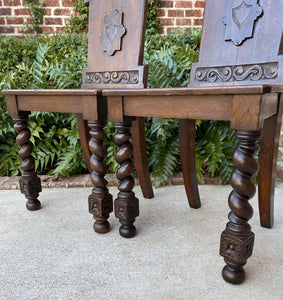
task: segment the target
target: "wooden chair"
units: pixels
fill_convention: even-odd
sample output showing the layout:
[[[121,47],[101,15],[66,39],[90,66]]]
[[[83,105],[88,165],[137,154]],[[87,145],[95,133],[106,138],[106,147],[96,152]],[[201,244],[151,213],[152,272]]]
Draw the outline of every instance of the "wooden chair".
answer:
[[[106,186],[107,182],[104,177],[108,170],[104,162],[106,150],[102,143],[106,137],[103,128],[107,119],[107,110],[106,99],[101,94],[102,88],[131,88],[135,87],[144,88],[147,77],[146,67],[141,66],[143,58],[143,51],[147,5],[147,0],[138,0],[127,2],[119,0],[108,1],[100,0],[90,0],[88,56],[88,66],[83,72],[83,82],[81,90],[6,90],[2,93],[6,95],[8,111],[15,121],[15,129],[18,134],[16,141],[20,148],[19,156],[22,161],[21,168],[23,172],[20,181],[20,189],[27,199],[27,210],[38,210],[41,206],[38,197],[41,190],[41,183],[35,172],[35,164],[32,155],[33,148],[30,140],[30,132],[28,128],[28,115],[30,111],[38,111],[76,113],[77,120],[83,152],[91,174],[91,178],[94,185],[92,193],[89,197],[89,212],[93,214],[95,221],[94,230],[99,233],[109,232],[109,224],[107,220],[113,209],[113,202]],[[148,168],[145,144],[144,118],[136,118],[133,125],[135,151],[134,156],[137,163],[136,168],[143,194],[147,198],[153,198],[153,193]],[[125,42],[124,52],[119,51]]]
[[[120,148],[116,158],[121,167],[116,174],[120,182],[118,197],[115,203],[116,215],[122,224],[120,231],[123,236],[132,237],[135,232],[133,223],[138,214],[138,202],[132,190],[134,184],[131,176],[132,162],[130,158],[131,146],[129,131],[132,117],[159,117],[180,119],[181,156],[189,158],[190,169],[186,171],[190,180],[188,192],[190,205],[197,208],[199,204],[194,161],[194,124],[196,119],[213,120],[230,120],[231,126],[235,131],[238,145],[233,154],[235,169],[231,177],[232,192],[229,197],[229,206],[231,210],[226,228],[221,235],[220,252],[226,263],[222,273],[224,279],[233,284],[241,283],[245,277],[244,266],[252,253],[255,237],[248,222],[254,211],[248,201],[254,196],[256,189],[253,179],[258,170],[258,164],[255,155],[258,150],[258,143],[261,139],[259,156],[259,206],[262,226],[272,227],[273,220],[274,179],[282,111],[283,69],[283,35],[282,31],[283,17],[283,1],[279,0],[206,0],[204,20],[199,61],[192,66],[190,84],[187,88],[153,89],[102,90],[102,95],[107,97],[109,118],[113,121],[117,130],[115,141]]]

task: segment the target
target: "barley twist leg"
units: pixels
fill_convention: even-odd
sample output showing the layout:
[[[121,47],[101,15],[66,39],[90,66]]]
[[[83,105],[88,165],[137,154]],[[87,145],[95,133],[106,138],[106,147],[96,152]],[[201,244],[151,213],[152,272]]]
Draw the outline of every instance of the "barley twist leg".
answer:
[[[103,129],[106,122],[97,121],[93,122],[89,122],[91,140],[89,142],[89,148],[92,154],[90,159],[90,163],[92,170],[91,179],[95,187],[92,189],[92,193],[89,197],[89,211],[93,216],[95,220],[93,227],[96,233],[107,233],[110,229],[110,225],[108,221],[109,215],[113,210],[113,201],[112,196],[109,192],[107,188],[107,181],[105,178],[108,169],[104,161],[107,155],[106,149],[103,144],[106,137],[106,135]]]
[[[117,177],[119,181],[119,191],[117,199],[115,201],[115,214],[117,218],[119,218],[120,223],[122,224],[119,231],[121,236],[128,238],[134,237],[136,234],[136,229],[134,225],[135,219],[139,214],[139,203],[137,198],[132,190],[134,186],[134,179],[131,174],[133,169],[133,165],[132,156],[133,148],[131,142],[130,143],[131,134],[130,132],[131,122],[123,122],[119,123],[115,123],[114,125],[117,130],[114,140],[119,149],[116,155],[116,160],[120,166],[117,172]]]
[[[248,224],[248,220],[253,216],[253,208],[248,202],[254,195],[256,191],[256,186],[252,179],[256,175],[258,168],[258,164],[254,157],[258,150],[258,142],[261,135],[261,131],[245,131],[239,130],[235,132],[239,143],[233,155],[233,160],[235,165],[235,169],[232,174],[231,179],[231,183],[233,190],[230,195],[228,201],[231,211],[228,216],[229,220],[225,230],[221,236],[221,240],[220,253],[224,258],[226,265],[223,269],[222,274],[223,278],[228,282],[235,284],[241,283],[245,277],[245,272],[243,267],[246,263],[248,258],[252,255],[254,240],[254,234],[251,230],[251,226]]]
[[[15,123],[14,128],[18,135],[16,139],[16,143],[20,148],[18,155],[22,162],[20,167],[23,172],[20,179],[20,189],[27,199],[26,208],[31,211],[37,210],[41,208],[41,203],[37,198],[42,190],[41,185],[40,178],[36,175],[35,170],[35,164],[34,160],[32,156],[33,147],[30,141],[31,134],[28,128],[28,112],[23,112],[19,115],[13,117]]]

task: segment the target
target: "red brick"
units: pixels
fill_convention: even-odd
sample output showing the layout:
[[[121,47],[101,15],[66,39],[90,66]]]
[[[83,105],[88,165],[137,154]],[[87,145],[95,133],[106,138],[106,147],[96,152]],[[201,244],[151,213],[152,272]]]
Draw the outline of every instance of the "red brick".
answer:
[[[52,27],[43,27],[41,28],[40,28],[39,32],[41,33],[45,33],[50,34],[54,32],[54,28]]]
[[[21,1],[19,0],[4,0],[4,5],[7,6],[20,6],[21,5]]]
[[[57,33],[64,33],[64,27],[63,26],[61,27],[56,27],[55,30]]]
[[[5,19],[4,18],[0,18],[0,25],[4,25],[5,23]]]
[[[67,186],[68,179],[65,177],[60,177],[56,180],[55,181],[51,181],[50,185],[49,183],[49,187],[56,188],[63,187],[61,188],[66,188]]]
[[[167,27],[166,30],[167,30],[167,34],[168,34],[176,30],[178,27]]]
[[[191,8],[193,7],[192,2],[193,1],[177,1],[175,5],[176,8]]]
[[[191,23],[191,19],[176,19],[176,25],[179,26],[191,26],[192,22]]]
[[[188,17],[196,17],[200,18],[203,17],[203,11],[199,9],[196,9],[192,10],[186,10],[185,12],[185,16]]]
[[[180,172],[171,177],[171,184],[174,185],[183,185],[184,183],[183,175],[182,172]]]
[[[45,25],[62,25],[62,19],[60,18],[45,18]]]
[[[195,7],[198,8],[204,8],[205,6],[205,1],[203,0],[202,1],[200,0],[195,2]]]
[[[75,175],[71,177],[70,181],[69,181],[67,186],[70,188],[84,187],[85,185],[85,175]]]
[[[179,10],[175,9],[177,10],[168,10],[168,17],[184,17],[184,10]]]
[[[10,34],[15,32],[15,28],[13,27],[0,26],[0,34]]]
[[[171,19],[161,18],[160,21],[163,26],[170,26],[174,25],[174,19]]]
[[[71,12],[70,9],[61,9],[57,8],[59,9],[55,9],[53,14],[55,15],[53,16],[70,16]]]
[[[160,6],[162,8],[173,8],[173,1],[161,1]]]
[[[65,7],[72,7],[74,3],[74,0],[63,0],[62,2],[62,6]]]
[[[45,8],[45,12],[44,16],[51,16],[51,9],[49,8]]]
[[[203,22],[203,19],[193,19],[193,26],[202,26]]]
[[[24,19],[20,17],[9,17],[7,20],[7,24],[22,24],[24,23]]]
[[[14,176],[16,177],[11,177],[0,186],[0,190],[4,190],[17,189],[19,188],[19,182],[20,176]]]
[[[19,8],[21,9],[16,9],[14,10],[14,14],[17,16],[22,15],[26,15],[24,16],[29,15],[30,15],[30,10],[27,8]]]
[[[0,8],[0,15],[2,16],[6,15],[10,16],[11,14],[11,8]]]
[[[61,6],[59,4],[59,0],[45,0],[44,2],[44,6],[47,7],[57,7]]]
[[[157,15],[158,17],[162,17],[166,15],[166,10],[164,9],[158,9]]]

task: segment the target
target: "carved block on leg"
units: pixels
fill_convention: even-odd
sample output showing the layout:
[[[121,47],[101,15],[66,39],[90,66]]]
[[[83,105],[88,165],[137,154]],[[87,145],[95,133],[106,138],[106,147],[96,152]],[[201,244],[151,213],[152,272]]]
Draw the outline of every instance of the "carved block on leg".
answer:
[[[221,236],[220,249],[220,255],[224,257],[225,261],[227,264],[223,269],[222,274],[226,281],[236,284],[243,282],[245,278],[245,273],[243,267],[246,263],[247,260],[252,254],[254,242],[254,233],[250,232],[248,236],[244,237],[236,237],[228,234],[224,231]]]
[[[27,175],[23,174],[20,179],[19,181],[21,193],[23,193],[27,199],[26,208],[31,211],[37,210],[41,208],[41,204],[39,200],[36,198],[38,197],[40,192],[42,191],[40,178],[35,175],[31,177]]]
[[[94,217],[96,221],[93,226],[95,232],[100,233],[105,233],[109,232],[110,228],[110,223],[106,220],[108,219],[110,214],[113,210],[113,202],[112,195],[108,193],[108,189],[107,191],[96,191],[96,189],[93,189],[92,193],[89,197],[88,199],[89,203],[89,211]]]
[[[89,212],[92,213],[95,220],[93,227],[96,233],[107,233],[110,229],[110,225],[107,220],[110,214],[113,210],[113,201],[112,196],[109,192],[107,188],[107,181],[105,178],[108,169],[104,161],[107,155],[106,149],[103,144],[106,137],[106,135],[103,129],[105,125],[105,122],[100,121],[96,121],[92,122],[89,122],[91,140],[89,142],[89,147],[91,154],[90,164],[92,171],[91,175],[91,179],[94,185],[92,192],[88,199],[89,203]]]
[[[115,216],[120,219],[119,220],[122,225],[120,228],[120,232],[121,236],[128,238],[133,237],[136,235],[136,229],[134,225],[132,224],[135,222],[135,218],[139,215],[139,202],[138,198],[134,197],[130,199],[126,199],[127,196],[126,194],[123,198],[123,193],[119,192],[118,197],[115,201]]]

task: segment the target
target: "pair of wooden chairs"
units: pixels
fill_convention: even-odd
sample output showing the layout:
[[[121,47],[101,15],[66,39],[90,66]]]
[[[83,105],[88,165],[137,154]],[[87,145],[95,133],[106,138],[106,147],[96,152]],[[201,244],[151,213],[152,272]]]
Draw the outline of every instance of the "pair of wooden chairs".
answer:
[[[270,228],[273,224],[273,207],[275,172],[282,112],[283,70],[282,64],[283,46],[283,1],[276,0],[206,0],[205,14],[199,59],[192,67],[190,85],[186,88],[162,89],[145,89],[146,67],[142,66],[143,46],[146,11],[147,4],[146,0],[113,0],[109,1],[97,0],[90,0],[88,66],[83,73],[83,84],[81,90],[54,91],[50,90],[12,90],[3,92],[7,98],[8,110],[16,122],[15,129],[18,133],[17,142],[20,147],[19,155],[23,162],[21,167],[23,172],[20,182],[21,190],[28,200],[27,208],[31,210],[40,208],[40,202],[36,199],[41,190],[40,181],[35,174],[31,143],[29,141],[30,133],[27,127],[28,111],[35,110],[77,113],[79,127],[85,156],[90,157],[89,162],[94,187],[89,198],[89,209],[96,221],[94,227],[96,232],[104,233],[109,230],[108,218],[113,209],[112,197],[108,191],[105,176],[107,168],[104,162],[106,151],[103,143],[105,136],[103,129],[107,116],[113,121],[117,132],[114,139],[119,148],[116,159],[120,166],[117,175],[119,182],[119,191],[115,204],[115,213],[121,223],[120,234],[125,237],[135,236],[134,222],[139,213],[138,200],[133,192],[134,180],[131,174],[133,168],[132,153],[134,144],[134,157],[143,192],[149,198],[153,196],[146,162],[143,117],[179,118],[181,157],[186,190],[190,206],[196,208],[200,207],[200,203],[196,179],[194,153],[195,119],[218,120],[231,120],[231,127],[235,129],[238,145],[233,155],[235,169],[231,177],[232,190],[228,202],[231,210],[226,228],[221,235],[220,252],[226,263],[222,273],[224,279],[233,284],[241,283],[245,277],[244,265],[252,254],[254,239],[254,235],[248,222],[254,212],[248,201],[254,196],[256,189],[253,179],[258,170],[258,164],[255,155],[258,151],[260,142],[259,162],[259,202],[261,225]],[[85,145],[89,135],[86,131],[86,119],[90,128],[89,150]],[[131,128],[133,123],[133,128],[131,141]]]

